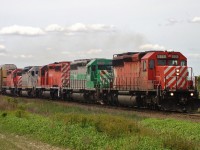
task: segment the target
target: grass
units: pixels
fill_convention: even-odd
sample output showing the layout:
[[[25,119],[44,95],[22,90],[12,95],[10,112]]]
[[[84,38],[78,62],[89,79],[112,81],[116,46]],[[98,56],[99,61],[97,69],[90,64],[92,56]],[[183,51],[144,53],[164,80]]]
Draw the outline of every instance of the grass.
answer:
[[[200,127],[199,123],[195,123],[187,121],[180,121],[173,119],[156,119],[150,118],[142,121],[141,123],[145,126],[152,129],[159,134],[162,135],[163,145],[164,143],[165,147],[179,149],[195,149],[195,144],[197,148],[199,146],[200,136]],[[190,146],[193,145],[194,147]]]
[[[100,108],[92,108],[64,105],[63,105],[47,101],[30,100],[23,98],[0,97],[0,132],[11,133],[28,136],[36,140],[42,141],[50,144],[56,146],[73,149],[105,149],[109,150],[116,149],[176,149],[184,150],[191,149],[199,149],[200,137],[200,125],[196,123],[184,121],[180,121],[173,119],[156,119],[140,117],[132,113],[111,111],[109,112]]]

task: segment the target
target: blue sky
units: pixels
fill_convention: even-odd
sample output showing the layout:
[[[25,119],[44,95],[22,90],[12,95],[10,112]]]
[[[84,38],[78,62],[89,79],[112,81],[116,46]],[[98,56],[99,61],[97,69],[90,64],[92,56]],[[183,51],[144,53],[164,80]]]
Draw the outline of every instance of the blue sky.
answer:
[[[141,51],[153,49],[158,50],[170,50],[179,51],[188,57],[188,62],[189,66],[193,67],[195,75],[200,75],[200,68],[198,65],[200,58],[199,44],[200,34],[200,1],[196,0],[170,0],[166,1],[156,0],[103,0],[99,1],[95,0],[42,0],[0,0],[0,57],[1,55],[0,63],[15,63],[18,67],[22,67],[30,65],[44,65],[55,61],[72,60],[82,58],[88,58],[101,57],[112,58],[113,54],[130,51]]]

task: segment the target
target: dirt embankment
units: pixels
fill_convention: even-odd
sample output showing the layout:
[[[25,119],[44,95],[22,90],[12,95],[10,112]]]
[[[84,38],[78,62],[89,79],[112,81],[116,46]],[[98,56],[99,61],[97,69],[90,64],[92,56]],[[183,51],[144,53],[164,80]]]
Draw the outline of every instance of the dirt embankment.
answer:
[[[12,134],[8,134],[0,133],[0,150],[63,150],[60,148],[54,147],[49,145],[45,143],[40,142],[32,140],[23,136],[20,136]]]

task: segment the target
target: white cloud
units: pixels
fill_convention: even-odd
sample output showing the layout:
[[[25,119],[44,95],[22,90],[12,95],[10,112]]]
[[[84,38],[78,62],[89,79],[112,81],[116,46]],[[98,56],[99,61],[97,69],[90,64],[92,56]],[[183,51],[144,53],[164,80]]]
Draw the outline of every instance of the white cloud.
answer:
[[[0,50],[0,55],[6,56],[4,55],[6,55],[7,51],[4,50]]]
[[[70,33],[65,33],[66,36],[71,36],[75,35],[75,33],[69,32]]]
[[[0,56],[6,56],[7,54],[6,55],[7,51],[5,49],[7,48],[3,45],[1,43],[0,45]]]
[[[95,24],[89,24],[78,23],[68,26],[61,26],[57,24],[51,24],[44,28],[44,29],[36,27],[26,26],[15,25],[11,26],[4,27],[0,29],[0,34],[5,35],[25,35],[29,36],[40,35],[44,35],[46,30],[46,32],[63,32],[67,35],[74,35],[74,33],[79,32],[102,32],[115,31],[115,27],[113,25]]]
[[[49,47],[45,49],[48,51],[52,51],[54,49],[50,47]]]
[[[78,55],[78,57],[83,57],[84,58],[88,56],[89,54],[91,58],[92,57],[97,57],[95,56],[103,51],[102,49],[89,49],[91,50],[79,51],[71,52],[67,51],[63,51],[60,53],[66,55],[70,57],[75,57],[76,59]]]
[[[19,55],[15,55],[12,57],[17,58],[32,58],[34,56],[30,55],[21,54]]]
[[[73,32],[86,31],[87,30],[86,25],[85,25],[81,23],[77,23],[75,24],[70,26],[66,28],[67,30]]]
[[[45,29],[45,31],[52,32],[59,32],[64,30],[64,27],[61,26],[57,24],[50,24],[52,25],[48,25]]]
[[[165,25],[173,25],[179,23],[181,21],[177,21],[179,20],[173,18],[169,18],[167,21],[167,24]]]
[[[200,23],[200,17],[195,17],[190,21],[193,23]]]
[[[187,54],[188,58],[195,59],[200,59],[200,54],[188,54],[188,56]]]
[[[91,55],[100,53],[104,50],[100,49],[89,49],[91,50],[80,51],[72,52],[66,51],[62,51],[61,54],[75,54],[73,55],[82,54],[86,54]]]
[[[4,50],[6,47],[5,46],[0,44],[0,50]]]
[[[0,34],[9,34],[24,35],[32,36],[37,35],[42,35],[46,33],[41,29],[36,27],[24,26],[14,25],[12,26],[5,27],[1,29],[0,30]]]
[[[89,24],[78,23],[74,24],[65,28],[67,30],[65,31],[72,32],[85,32],[100,31],[114,31],[115,29],[116,28],[112,25],[96,24]]]
[[[139,46],[139,49],[144,50],[164,50],[167,49],[163,46],[156,44],[152,45],[154,44],[146,44]]]
[[[6,41],[2,38],[0,38],[0,42],[3,42]]]
[[[62,51],[61,54],[71,54],[71,52],[67,51]]]
[[[7,56],[7,54],[3,53],[0,52],[0,56]]]
[[[97,54],[102,52],[102,49],[91,49],[85,52],[88,54]]]

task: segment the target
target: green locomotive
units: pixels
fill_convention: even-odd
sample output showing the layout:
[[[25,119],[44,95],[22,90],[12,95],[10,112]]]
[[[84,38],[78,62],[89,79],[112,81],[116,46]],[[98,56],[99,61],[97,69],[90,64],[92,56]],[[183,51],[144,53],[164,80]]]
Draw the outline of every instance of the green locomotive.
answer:
[[[112,69],[112,60],[108,59],[93,59],[87,64],[86,69],[87,67],[86,80],[86,87],[89,88],[110,88],[113,76]]]
[[[112,60],[110,59],[84,59],[82,60],[77,60],[71,63],[70,82],[70,87],[73,89],[86,89],[105,88],[110,88],[113,76],[112,67]]]
[[[112,67],[112,60],[110,59],[97,58],[99,59],[86,59],[76,60],[70,64],[70,88],[70,92],[66,92],[71,94],[70,95],[66,97],[69,97],[72,99],[82,101],[95,101],[99,98],[101,94],[100,89],[106,89],[111,88],[113,76]]]

